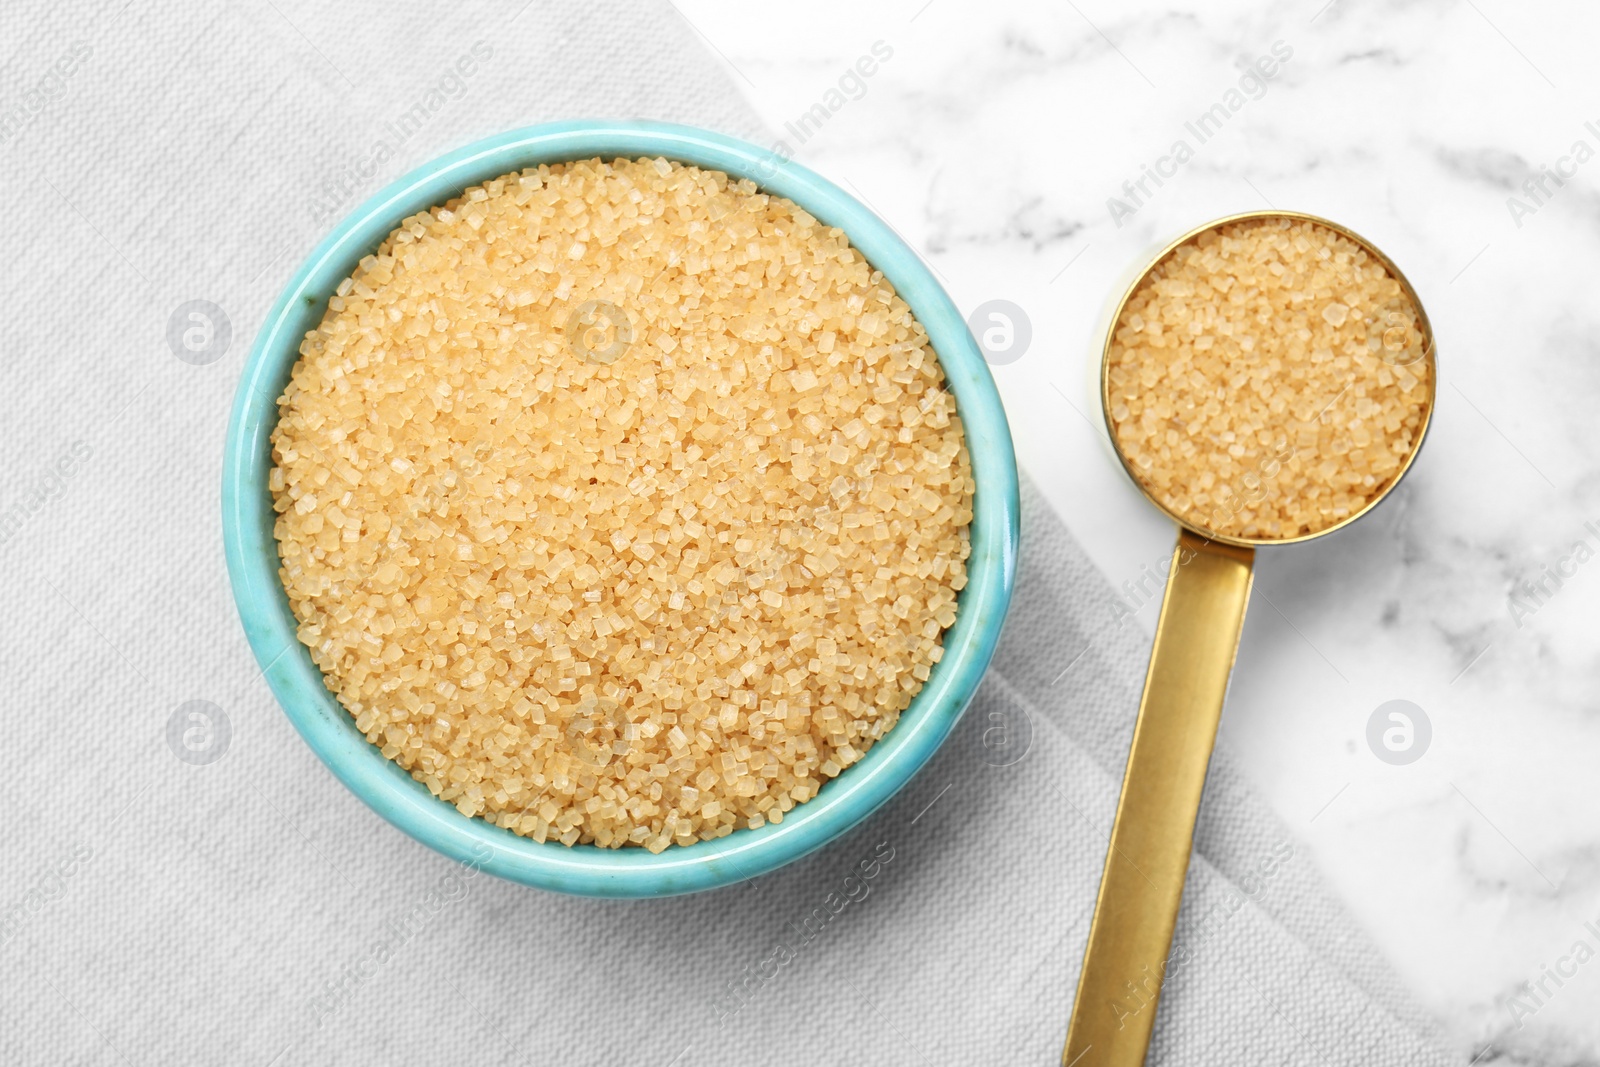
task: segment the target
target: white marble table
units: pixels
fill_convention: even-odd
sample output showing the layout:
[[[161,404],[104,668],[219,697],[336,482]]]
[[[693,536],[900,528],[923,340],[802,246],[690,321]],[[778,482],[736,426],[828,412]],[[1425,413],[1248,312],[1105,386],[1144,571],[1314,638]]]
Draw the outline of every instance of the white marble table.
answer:
[[[1271,804],[1297,829],[1350,907],[1369,928],[1467,1062],[1591,1064],[1600,1053],[1600,899],[1600,621],[1600,451],[1596,276],[1600,263],[1600,81],[1591,52],[1600,24],[1594,8],[1484,0],[1402,7],[1350,1],[1199,5],[921,1],[878,5],[822,0],[781,21],[712,0],[681,0],[679,10],[726,60],[735,80],[799,159],[856,192],[924,253],[964,311],[996,298],[1024,308],[1033,332],[1027,351],[996,371],[1023,463],[1108,577],[1131,583],[1170,552],[1174,529],[1132,489],[1112,457],[1097,417],[1093,375],[1108,306],[1145,258],[1170,236],[1215,216],[1270,205],[1331,216],[1373,239],[1401,265],[1423,296],[1441,346],[1441,392],[1429,443],[1403,488],[1368,519],[1322,542],[1259,553],[1257,586],[1222,730]],[[1395,698],[1414,702],[1432,724],[1429,748],[1406,766],[1381,762],[1367,742],[1368,717]],[[1187,125],[1216,103],[1239,105],[1203,143]],[[1244,69],[1277,51],[1261,81]],[[1129,600],[1148,629],[1157,607]]]

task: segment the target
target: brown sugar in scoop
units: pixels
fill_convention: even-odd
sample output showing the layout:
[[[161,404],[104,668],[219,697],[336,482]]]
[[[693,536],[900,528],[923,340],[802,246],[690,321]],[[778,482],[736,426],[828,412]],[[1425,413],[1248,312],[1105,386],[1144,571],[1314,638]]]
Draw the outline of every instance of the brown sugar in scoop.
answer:
[[[1325,226],[1292,217],[1246,219],[1201,232],[1169,253],[1128,297],[1114,327],[1107,358],[1106,411],[1119,449],[1139,484],[1169,513],[1199,531],[1250,541],[1292,540],[1336,526],[1364,510],[1404,471],[1425,427],[1433,394],[1426,332],[1414,301],[1387,267],[1353,240]]]

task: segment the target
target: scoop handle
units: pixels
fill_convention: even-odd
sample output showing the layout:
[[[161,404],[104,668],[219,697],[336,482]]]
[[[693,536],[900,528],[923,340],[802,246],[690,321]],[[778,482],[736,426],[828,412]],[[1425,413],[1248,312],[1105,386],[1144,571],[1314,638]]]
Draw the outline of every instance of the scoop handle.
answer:
[[[1195,821],[1252,583],[1253,548],[1222,545],[1181,529],[1170,569],[1142,699],[1062,1059],[1065,1067],[1142,1067],[1154,1023],[1161,984],[1173,961],[1171,944],[1191,852]]]

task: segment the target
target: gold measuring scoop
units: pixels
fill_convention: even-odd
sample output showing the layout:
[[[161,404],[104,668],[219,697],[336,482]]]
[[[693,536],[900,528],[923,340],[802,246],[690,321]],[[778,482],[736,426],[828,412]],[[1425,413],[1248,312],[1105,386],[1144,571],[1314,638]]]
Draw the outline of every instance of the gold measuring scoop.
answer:
[[[1174,962],[1172,944],[1203,786],[1251,589],[1255,547],[1305,541],[1346,526],[1374,507],[1409,469],[1424,438],[1436,397],[1437,377],[1432,330],[1414,290],[1399,269],[1370,242],[1338,224],[1302,212],[1262,211],[1230,216],[1198,227],[1168,244],[1124,293],[1107,332],[1102,358],[1101,391],[1106,423],[1120,461],[1147,498],[1180,525],[1062,1061],[1067,1067],[1142,1067],[1151,1035],[1161,986]],[[1345,349],[1311,352],[1313,364],[1329,363],[1328,374],[1388,390],[1398,380],[1412,396],[1421,384],[1422,405],[1399,430],[1376,427],[1398,444],[1392,461],[1379,456],[1384,470],[1340,477],[1346,489],[1308,523],[1276,520],[1265,506],[1293,470],[1296,477],[1339,477],[1339,457],[1317,453],[1307,410],[1269,400],[1257,408],[1270,457],[1245,473],[1240,486],[1203,485],[1204,477],[1179,483],[1167,476],[1168,469],[1206,449],[1242,448],[1231,437],[1212,441],[1189,424],[1214,413],[1250,374],[1269,385],[1272,373],[1291,374],[1278,355],[1310,334],[1304,322],[1275,336],[1228,337],[1234,361],[1212,391],[1196,385],[1193,373],[1174,386],[1146,350],[1143,372],[1131,357],[1151,327],[1131,306],[1158,313],[1163,301],[1183,301],[1193,295],[1184,282],[1164,281],[1178,265],[1255,226],[1305,234],[1305,223],[1350,241],[1344,266],[1373,282],[1371,302],[1323,302],[1323,321],[1349,338]],[[1361,424],[1359,399],[1350,434],[1371,440],[1373,428]],[[1225,280],[1212,294],[1219,301],[1243,302]],[[1316,423],[1346,395],[1332,396]],[[1273,407],[1281,408],[1282,425],[1271,426]],[[1375,281],[1381,268],[1397,285]],[[1336,262],[1325,257],[1315,262],[1333,270]],[[1346,435],[1338,440],[1366,456]]]

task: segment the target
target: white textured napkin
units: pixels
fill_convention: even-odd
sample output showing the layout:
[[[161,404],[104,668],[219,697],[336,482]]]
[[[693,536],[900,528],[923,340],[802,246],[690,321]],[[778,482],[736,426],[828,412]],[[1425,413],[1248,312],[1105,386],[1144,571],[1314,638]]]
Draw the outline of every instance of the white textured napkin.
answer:
[[[1149,646],[1133,629],[1110,629],[1112,591],[1030,489],[1017,599],[995,667],[956,736],[901,797],[847,839],[754,884],[656,903],[604,903],[545,894],[461,870],[388,827],[334,782],[281,716],[246,648],[226,585],[218,525],[220,456],[229,403],[250,339],[277,290],[331,222],[404,170],[472,139],[531,122],[574,117],[645,117],[694,123],[762,141],[762,129],[679,16],[656,3],[408,4],[383,13],[286,0],[229,6],[108,0],[87,11],[27,0],[1,11],[0,141],[8,224],[0,482],[0,567],[4,567],[5,754],[0,803],[8,829],[0,880],[0,1061],[7,1064],[754,1063],[1054,1063],[1060,1051]],[[1247,791],[1222,752],[1211,776],[1179,937],[1190,953],[1164,992],[1151,1063],[1178,1064],[1443,1064],[1374,950],[1328,896],[1305,854]],[[228,349],[204,366],[174,356],[191,301],[211,301],[229,318]],[[210,749],[186,748],[190,700],[215,704]]]

